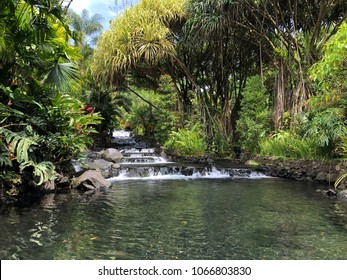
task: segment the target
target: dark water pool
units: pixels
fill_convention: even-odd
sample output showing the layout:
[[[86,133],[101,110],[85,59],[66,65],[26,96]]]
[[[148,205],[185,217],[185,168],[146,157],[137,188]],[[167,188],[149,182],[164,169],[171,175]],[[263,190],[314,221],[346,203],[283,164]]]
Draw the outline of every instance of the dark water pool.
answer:
[[[39,204],[27,209],[12,209],[8,214],[0,216],[1,237],[0,242],[0,259],[347,259],[347,206],[345,202],[327,198],[315,191],[317,187],[298,182],[276,179],[262,179],[253,180],[246,179],[234,180],[230,179],[162,180],[137,180],[116,182],[114,186],[107,191],[91,195],[77,193],[49,195]]]

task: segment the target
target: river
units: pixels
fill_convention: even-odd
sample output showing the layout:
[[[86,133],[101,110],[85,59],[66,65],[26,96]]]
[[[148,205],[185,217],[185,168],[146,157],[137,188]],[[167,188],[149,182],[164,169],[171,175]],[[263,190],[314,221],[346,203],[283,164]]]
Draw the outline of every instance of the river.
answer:
[[[347,206],[345,202],[325,197],[315,191],[317,186],[300,182],[273,178],[243,179],[226,178],[208,179],[175,179],[117,180],[110,189],[89,195],[73,191],[67,194],[51,194],[32,207],[21,209],[12,208],[9,213],[0,216],[1,233],[0,246],[0,259],[207,259],[347,259]]]
[[[232,259],[279,260],[292,259],[296,260],[307,259],[347,259],[347,202],[325,196],[315,190],[324,187],[302,182],[268,177],[257,171],[237,166],[192,166],[170,162],[155,153],[154,149],[133,146],[135,143],[128,132],[115,132],[114,142],[121,146],[131,143],[132,147],[123,149],[123,158],[117,175],[109,179],[112,183],[112,187],[89,194],[74,190],[68,193],[59,193],[47,195],[39,202],[27,208],[12,208],[6,213],[0,215],[1,236],[0,241],[0,259],[45,259],[50,260],[61,259],[68,260],[73,259],[88,260],[103,259],[107,260],[120,259],[181,260],[202,259],[207,260]]]

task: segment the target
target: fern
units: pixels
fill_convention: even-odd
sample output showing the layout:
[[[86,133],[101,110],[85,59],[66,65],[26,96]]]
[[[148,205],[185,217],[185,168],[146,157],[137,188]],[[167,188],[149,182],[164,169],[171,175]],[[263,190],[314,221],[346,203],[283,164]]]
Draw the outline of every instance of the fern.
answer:
[[[33,174],[34,177],[38,177],[39,181],[36,185],[41,185],[46,182],[55,179],[56,172],[55,171],[55,167],[53,163],[48,161],[44,161],[39,163],[34,162],[30,157],[29,152],[32,152],[32,147],[38,145],[33,139],[38,138],[36,137],[24,136],[19,133],[13,132],[1,126],[0,131],[0,135],[4,135],[3,136],[5,143],[1,143],[10,151],[3,152],[0,156],[0,166],[12,166],[12,161],[8,158],[11,152],[15,154],[17,162],[20,163],[20,171],[23,172],[25,168],[30,167],[34,167]],[[26,128],[27,132],[32,132],[31,125]]]
[[[17,161],[20,163],[29,161],[29,153],[30,149],[33,145],[37,145],[38,144],[29,137],[26,137],[19,134],[20,133],[13,132],[7,129],[2,127],[1,129],[0,127],[0,135],[3,134],[5,138],[6,143],[10,146],[12,151],[16,156]]]
[[[36,163],[32,161],[27,161],[29,162],[25,162],[20,165],[20,171],[22,172],[25,168],[29,167],[33,167],[34,169],[33,174],[34,176],[39,178],[39,183],[38,181],[37,185],[41,185],[46,182],[49,181],[53,180],[56,178],[56,174],[55,167],[53,163],[48,161],[44,161],[39,163]]]
[[[170,134],[170,139],[165,143],[165,147],[178,153],[182,155],[189,156],[200,156],[204,154],[206,149],[206,145],[205,141],[201,135],[201,126],[198,122],[191,127],[180,129],[176,133],[175,131]]]

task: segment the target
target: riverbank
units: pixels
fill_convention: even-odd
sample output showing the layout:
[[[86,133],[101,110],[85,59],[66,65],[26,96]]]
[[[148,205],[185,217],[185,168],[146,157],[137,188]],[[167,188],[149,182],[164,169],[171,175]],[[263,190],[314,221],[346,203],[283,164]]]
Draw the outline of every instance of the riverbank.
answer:
[[[213,159],[207,156],[203,157],[185,157],[173,154],[166,150],[158,148],[154,149],[155,153],[160,155],[172,162],[188,163],[209,166],[214,165],[218,167],[249,167],[262,172],[266,175],[274,177],[286,178],[291,180],[311,182],[319,184],[316,190],[321,190],[322,193],[332,196],[340,196],[347,200],[347,179],[343,180],[336,189],[334,184],[338,178],[347,172],[347,163],[339,160],[331,160],[327,161],[319,160],[304,160],[276,158],[272,157],[254,156],[247,154],[242,155],[240,159],[236,160],[229,159],[221,160]],[[120,160],[123,156],[114,148],[111,148],[97,152],[95,151],[90,151],[86,154],[79,171],[74,172],[64,176],[59,175],[53,184],[47,184],[42,188],[36,188],[28,184],[20,188],[18,195],[12,196],[5,195],[9,188],[0,188],[0,208],[7,208],[8,205],[27,205],[48,193],[59,191],[67,191],[76,187],[76,180],[72,180],[73,178],[77,179],[84,171],[90,170],[94,170],[92,179],[89,177],[83,179],[88,183],[82,183],[77,185],[89,185],[97,179],[93,178],[99,173],[104,178],[97,178],[105,184],[103,179],[119,175],[120,166],[119,164]],[[94,186],[88,189],[94,189]]]
[[[347,179],[342,180],[336,189],[334,184],[343,174],[347,173],[347,162],[340,160],[315,160],[293,159],[278,158],[261,156],[256,155],[244,154],[237,160],[233,159],[221,160],[214,159],[207,157],[202,157],[198,158],[194,157],[184,157],[172,154],[168,151],[165,151],[165,155],[174,160],[186,162],[210,164],[218,163],[222,162],[223,165],[233,165],[237,164],[255,168],[262,171],[266,175],[274,177],[284,178],[299,181],[311,182],[319,184],[325,187],[326,189],[317,188],[317,191],[321,191],[330,196],[338,196],[347,199]]]
[[[246,165],[253,166],[257,166],[262,169],[265,174],[270,176],[291,179],[299,181],[303,181],[316,183],[325,185],[329,190],[328,194],[341,196],[347,199],[347,179],[342,180],[337,188],[333,187],[335,183],[343,174],[347,173],[347,163],[340,160],[305,160],[277,158],[260,156],[249,156],[244,156],[239,160]]]

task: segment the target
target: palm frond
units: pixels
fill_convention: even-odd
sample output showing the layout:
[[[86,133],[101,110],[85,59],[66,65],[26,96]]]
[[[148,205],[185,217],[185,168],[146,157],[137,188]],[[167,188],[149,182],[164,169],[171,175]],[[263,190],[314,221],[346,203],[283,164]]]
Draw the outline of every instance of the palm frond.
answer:
[[[0,36],[0,60],[1,64],[4,63],[4,64],[13,62],[15,58],[14,43],[14,39],[6,23],[0,19],[0,31],[1,29]],[[0,68],[1,70],[1,65]]]
[[[128,72],[134,69],[137,65],[145,63],[151,67],[166,59],[176,56],[173,38],[169,25],[169,21],[182,17],[184,13],[183,4],[186,1],[178,0],[164,0],[159,2],[152,0],[146,0],[126,10],[111,23],[111,28],[102,35],[99,40],[94,55],[94,60],[92,66],[93,73],[98,79],[114,83],[121,81]]]
[[[64,91],[74,91],[80,87],[81,75],[79,69],[77,65],[71,62],[61,63],[57,62],[49,72],[45,80],[45,83],[51,85],[55,86],[60,89]]]

